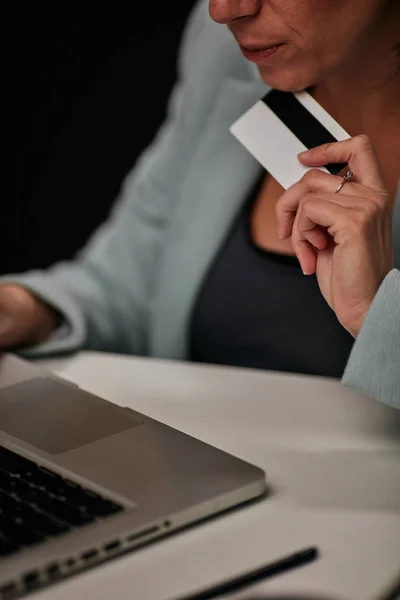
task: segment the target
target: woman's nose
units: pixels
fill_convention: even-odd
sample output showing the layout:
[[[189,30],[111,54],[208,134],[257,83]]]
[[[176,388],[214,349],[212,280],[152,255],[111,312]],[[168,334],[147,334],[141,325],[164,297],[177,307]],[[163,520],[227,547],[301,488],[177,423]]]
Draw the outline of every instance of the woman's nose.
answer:
[[[228,24],[236,20],[256,15],[259,11],[262,0],[209,0],[209,12],[212,19],[217,22],[223,24]]]

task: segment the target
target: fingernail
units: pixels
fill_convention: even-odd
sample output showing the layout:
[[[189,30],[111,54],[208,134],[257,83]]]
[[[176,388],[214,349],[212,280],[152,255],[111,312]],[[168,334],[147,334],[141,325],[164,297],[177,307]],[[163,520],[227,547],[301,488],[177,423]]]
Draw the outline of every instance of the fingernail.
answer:
[[[298,157],[305,157],[309,155],[310,153],[311,155],[311,150],[305,150],[307,151],[303,151],[298,154]]]

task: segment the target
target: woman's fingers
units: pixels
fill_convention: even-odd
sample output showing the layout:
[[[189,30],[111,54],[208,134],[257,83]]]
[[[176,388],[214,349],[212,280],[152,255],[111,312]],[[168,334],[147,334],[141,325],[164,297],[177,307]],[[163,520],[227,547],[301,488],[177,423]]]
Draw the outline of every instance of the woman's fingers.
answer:
[[[343,229],[348,223],[351,218],[351,209],[339,205],[321,197],[309,197],[301,205],[297,222],[297,227],[300,234],[305,236],[317,226],[326,228],[333,238],[339,229]]]
[[[338,186],[342,178],[333,176],[323,172],[318,169],[312,169],[305,174],[299,182],[291,186],[281,197],[276,204],[276,211],[278,235],[282,240],[290,237],[300,200],[303,195],[311,191],[318,189],[322,191],[334,191],[335,180]]]
[[[319,146],[298,155],[298,158],[304,165],[316,167],[332,163],[347,163],[350,169],[354,174],[354,181],[362,185],[383,193],[387,198],[387,192],[384,184],[379,161],[376,152],[367,135],[359,135],[343,141],[326,144]]]
[[[390,195],[384,184],[379,163],[373,148],[364,135],[349,140],[319,147],[299,156],[302,162],[312,167],[320,167],[329,163],[346,163],[355,174],[352,180],[344,184],[339,193],[334,193],[343,178],[312,169],[301,180],[282,195],[277,204],[277,214],[280,234],[284,237],[291,235],[292,245],[305,274],[316,273],[321,292],[343,326],[356,337],[380,284],[393,265],[393,258],[391,233],[392,215]]]
[[[302,203],[296,216],[292,237],[292,245],[303,270],[304,274],[311,274],[315,272],[316,264],[316,252],[314,248],[323,249],[329,244],[329,239],[333,233],[332,229],[336,230],[345,227],[349,216],[346,208],[331,202],[325,199],[313,196],[309,196]],[[320,235],[321,231],[325,237],[323,246],[319,248],[315,245],[316,237]]]
[[[323,228],[315,224],[315,227],[310,230],[306,238],[315,249],[321,250],[325,249],[329,242],[330,237],[327,231]]]
[[[338,231],[344,231],[350,227],[352,218],[364,220],[366,208],[372,216],[376,212],[386,211],[391,201],[383,181],[380,164],[375,151],[367,136],[361,135],[344,141],[320,146],[298,156],[302,163],[312,167],[320,167],[332,163],[346,163],[354,174],[353,179],[345,183],[345,187],[339,193],[335,193],[343,177],[335,176],[318,169],[310,169],[297,184],[293,185],[281,196],[276,205],[276,212],[279,237],[283,239],[291,237],[293,247],[305,273],[311,273],[315,271],[318,250],[323,250],[329,246]]]
[[[343,179],[342,177],[329,174],[317,169],[311,169],[304,175],[300,181],[292,186],[281,196],[276,205],[276,212],[278,231],[278,236],[284,239],[290,237],[299,204],[304,195],[311,192],[334,193]],[[346,195],[360,195],[360,186],[350,182],[346,184]],[[339,204],[344,202],[342,194],[337,194],[336,200]]]

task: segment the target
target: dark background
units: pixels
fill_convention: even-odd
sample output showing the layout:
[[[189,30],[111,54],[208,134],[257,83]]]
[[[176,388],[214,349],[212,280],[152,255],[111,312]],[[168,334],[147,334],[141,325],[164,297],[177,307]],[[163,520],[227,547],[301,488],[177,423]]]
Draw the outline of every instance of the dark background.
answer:
[[[10,85],[7,86],[12,128],[10,147],[16,147],[14,196],[1,200],[0,272],[4,274],[49,265],[58,260],[69,258],[83,245],[94,228],[106,218],[125,174],[130,170],[141,151],[151,140],[164,117],[167,97],[175,79],[176,54],[183,27],[194,1],[186,0],[182,2],[149,2],[138,8],[134,2],[124,5],[95,3],[75,5],[24,3],[19,5],[14,27],[9,33],[5,57],[11,68]]]

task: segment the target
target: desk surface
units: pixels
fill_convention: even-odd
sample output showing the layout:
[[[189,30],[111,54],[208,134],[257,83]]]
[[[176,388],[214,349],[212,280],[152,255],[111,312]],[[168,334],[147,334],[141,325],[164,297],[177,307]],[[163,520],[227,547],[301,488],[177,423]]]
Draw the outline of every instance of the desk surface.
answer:
[[[35,600],[110,599],[164,600],[185,595],[309,545],[320,545],[322,558],[310,565],[251,588],[251,594],[272,598],[278,593],[302,592],[304,598],[363,600],[379,598],[395,578],[400,566],[400,412],[359,396],[334,381],[237,369],[198,366],[171,362],[93,353],[83,353],[71,358],[41,361],[42,365],[87,389],[119,404],[133,408],[258,465],[266,471],[272,494],[266,499],[167,538],[35,595]],[[242,592],[237,598],[249,597]]]

